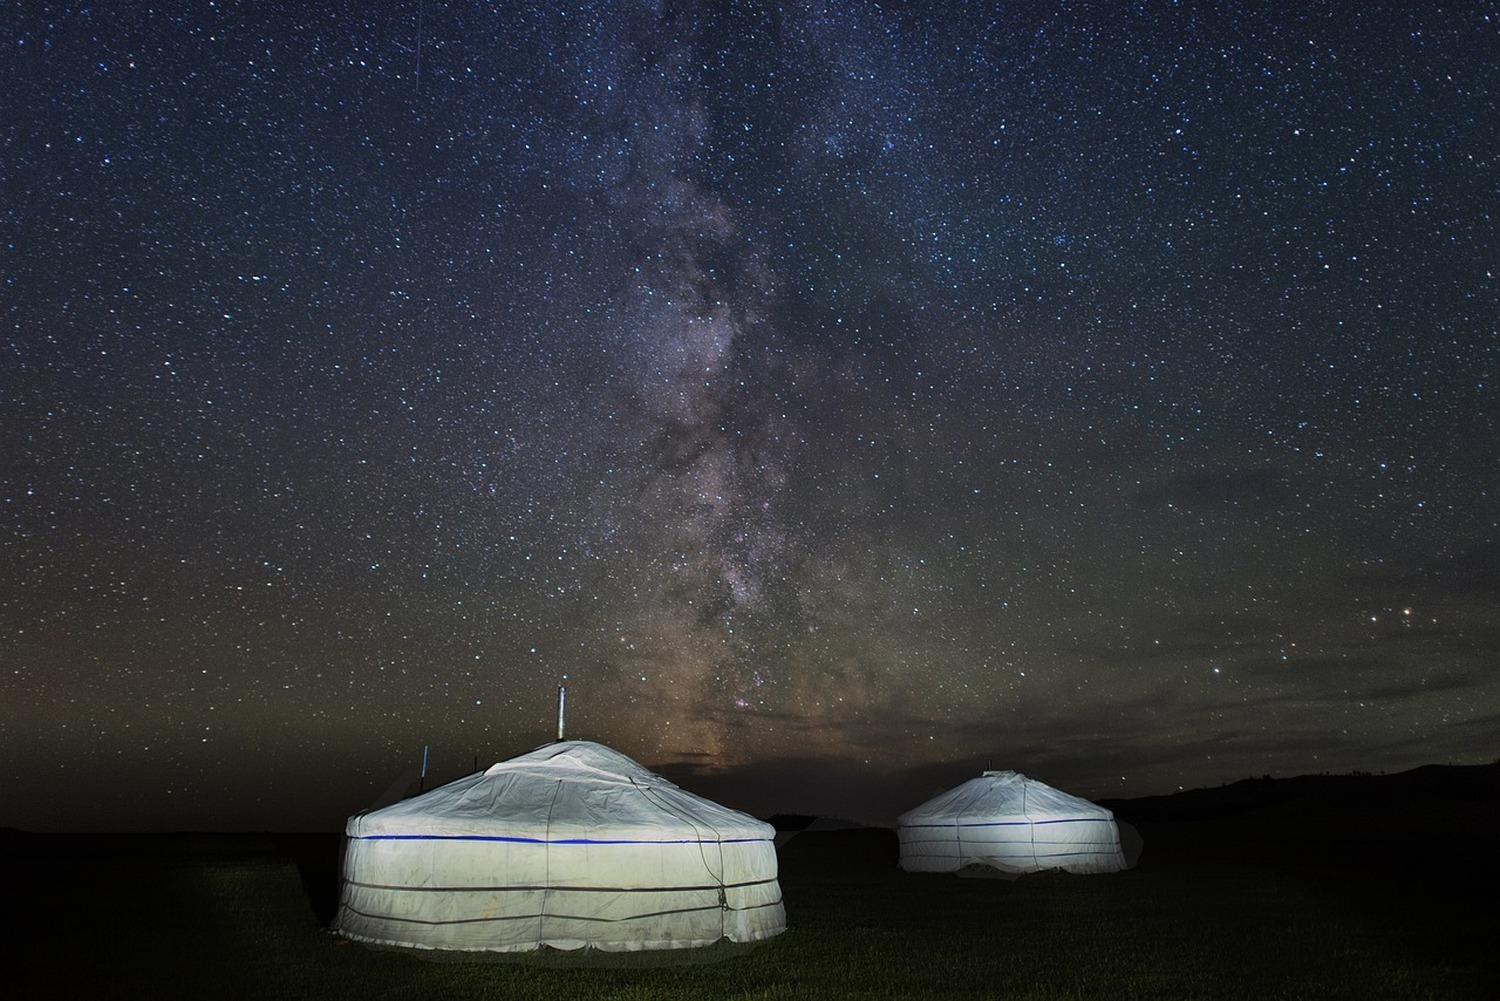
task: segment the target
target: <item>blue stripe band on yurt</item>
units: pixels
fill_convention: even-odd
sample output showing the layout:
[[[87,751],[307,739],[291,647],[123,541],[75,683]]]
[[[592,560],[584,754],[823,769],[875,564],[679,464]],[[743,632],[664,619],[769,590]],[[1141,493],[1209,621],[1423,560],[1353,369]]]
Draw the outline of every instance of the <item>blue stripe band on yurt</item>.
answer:
[[[901,825],[910,829],[949,829],[955,826],[962,827],[1028,827],[1061,824],[1105,822],[1103,818],[1065,818],[1065,819],[1005,821],[963,821],[939,823],[918,823]]]
[[[771,843],[771,839],[761,838],[739,838],[708,842],[697,839],[648,840],[575,838],[550,840],[543,838],[536,838],[512,836],[399,834],[352,835],[351,840],[372,841],[386,840],[401,841],[462,841],[499,842],[554,845],[601,845],[692,844],[715,843],[730,844]]]
[[[1031,826],[1036,827],[1061,824],[1094,823],[1104,822],[1102,818],[1065,818],[1063,819],[1053,819],[1029,821],[999,821],[993,822],[971,821],[961,821],[958,826],[967,827]]]

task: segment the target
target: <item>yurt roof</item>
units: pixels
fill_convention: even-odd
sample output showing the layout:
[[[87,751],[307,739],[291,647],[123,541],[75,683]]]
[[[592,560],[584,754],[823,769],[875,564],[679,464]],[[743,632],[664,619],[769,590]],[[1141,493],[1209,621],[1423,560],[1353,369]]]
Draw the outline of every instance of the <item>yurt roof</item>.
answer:
[[[597,742],[557,741],[398,803],[351,817],[346,830],[349,836],[497,838],[556,841],[667,840],[770,840],[775,829],[747,815],[687,792],[623,754]]]
[[[1113,819],[1111,811],[1087,800],[1058,790],[1042,782],[1015,771],[986,771],[981,775],[935,797],[898,818],[899,824],[952,822],[982,818],[989,820],[1034,820],[1064,817],[1075,819],[1091,818]]]

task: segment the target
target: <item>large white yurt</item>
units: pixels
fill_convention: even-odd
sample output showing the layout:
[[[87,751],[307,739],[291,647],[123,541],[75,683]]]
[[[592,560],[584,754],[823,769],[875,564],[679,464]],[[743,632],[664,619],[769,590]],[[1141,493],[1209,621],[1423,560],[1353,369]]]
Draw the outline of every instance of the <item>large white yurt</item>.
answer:
[[[588,741],[559,741],[388,807],[358,814],[348,820],[340,904],[333,930],[354,940],[408,948],[500,952],[590,948],[612,952],[700,947],[726,939],[741,943],[768,939],[786,930],[772,826],[687,792],[611,748]]]
[[[1113,812],[1013,771],[988,771],[898,817],[901,868],[915,872],[954,872],[970,867],[988,867],[1002,874],[1015,875],[1057,868],[1075,873],[1115,872],[1128,867]]]

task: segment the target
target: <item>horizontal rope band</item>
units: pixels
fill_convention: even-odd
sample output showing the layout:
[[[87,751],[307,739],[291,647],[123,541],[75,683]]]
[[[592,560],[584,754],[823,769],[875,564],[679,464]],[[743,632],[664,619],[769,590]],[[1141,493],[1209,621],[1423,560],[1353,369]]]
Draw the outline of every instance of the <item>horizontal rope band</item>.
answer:
[[[716,904],[710,906],[665,910],[618,917],[606,917],[550,913],[531,913],[519,915],[499,915],[453,919],[427,919],[396,915],[381,914],[362,911],[345,904],[344,910],[370,920],[433,926],[477,924],[505,921],[569,921],[611,924],[646,919],[705,912],[719,912],[727,909]],[[781,906],[782,902],[779,898],[775,901],[728,909],[737,912],[748,912],[753,910]]]
[[[698,891],[713,891],[776,884],[776,876],[764,879],[731,883],[714,883],[701,885],[646,887],[521,885],[467,886],[438,885],[432,886],[416,886],[400,884],[380,884],[347,879],[343,881],[344,885],[361,887],[365,889],[412,892],[539,892],[650,893],[664,893]]]

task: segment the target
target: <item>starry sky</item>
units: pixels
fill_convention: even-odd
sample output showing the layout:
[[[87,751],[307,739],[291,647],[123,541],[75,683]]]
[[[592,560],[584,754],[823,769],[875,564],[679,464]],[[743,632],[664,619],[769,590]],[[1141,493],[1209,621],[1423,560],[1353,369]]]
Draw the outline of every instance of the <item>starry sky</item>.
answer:
[[[691,790],[759,815],[804,811],[881,823],[987,767],[1016,769],[1082,796],[1151,795],[1248,777],[1491,761],[1500,747],[1500,278],[1500,6],[1493,2],[773,3],[168,2],[145,9],[36,3],[6,5],[0,84],[0,825],[42,830],[335,829],[429,753],[429,787],[554,738],[557,686],[568,685],[568,736],[605,741]]]

